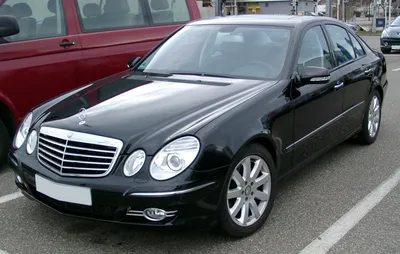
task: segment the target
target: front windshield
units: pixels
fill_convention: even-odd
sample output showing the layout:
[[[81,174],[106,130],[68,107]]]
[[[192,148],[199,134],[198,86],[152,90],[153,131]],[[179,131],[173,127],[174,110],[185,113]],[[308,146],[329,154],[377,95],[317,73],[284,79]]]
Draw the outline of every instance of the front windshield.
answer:
[[[277,79],[282,71],[287,53],[291,32],[289,28],[272,27],[264,26],[232,25],[190,25],[185,27],[178,32],[153,53],[139,66],[138,71],[146,73],[180,74],[222,76],[236,78],[261,79]]]
[[[398,17],[392,22],[391,26],[400,26],[400,17]]]

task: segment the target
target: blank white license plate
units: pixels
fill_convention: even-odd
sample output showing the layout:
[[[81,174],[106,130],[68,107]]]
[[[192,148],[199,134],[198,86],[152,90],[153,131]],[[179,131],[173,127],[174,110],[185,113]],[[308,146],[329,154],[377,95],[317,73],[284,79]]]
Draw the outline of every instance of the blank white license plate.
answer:
[[[392,46],[392,49],[396,49],[394,50],[399,49],[400,49],[400,46],[396,45],[397,46]]]
[[[91,206],[92,204],[91,190],[90,188],[75,186],[66,185],[53,182],[38,175],[35,175],[36,187],[37,191],[43,194],[59,201]]]

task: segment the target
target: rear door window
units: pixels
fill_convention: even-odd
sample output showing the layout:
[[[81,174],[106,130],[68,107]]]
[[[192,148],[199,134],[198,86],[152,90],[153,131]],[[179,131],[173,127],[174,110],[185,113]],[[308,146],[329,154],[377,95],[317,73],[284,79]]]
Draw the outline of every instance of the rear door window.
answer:
[[[82,31],[87,32],[126,29],[138,27],[148,26],[149,24],[147,17],[145,14],[144,9],[140,0],[77,0],[78,6],[78,13],[80,20]]]
[[[191,20],[189,10],[187,5],[186,0],[145,0],[148,2],[150,9],[152,21],[154,25],[163,25],[187,22]]]
[[[355,59],[355,52],[349,36],[346,30],[343,28],[339,26],[335,25],[326,25],[326,29],[331,39],[332,44],[334,48],[334,53],[339,66],[340,66]]]

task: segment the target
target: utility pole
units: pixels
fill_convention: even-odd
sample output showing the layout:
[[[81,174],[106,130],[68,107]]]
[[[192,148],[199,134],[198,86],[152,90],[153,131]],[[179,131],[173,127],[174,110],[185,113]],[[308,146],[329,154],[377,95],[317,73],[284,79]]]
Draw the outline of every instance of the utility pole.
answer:
[[[389,0],[389,5],[388,9],[389,7],[388,16],[389,16],[388,19],[388,23],[386,24],[387,28],[391,23],[391,14],[392,4],[391,6],[392,0]]]
[[[336,19],[340,20],[340,8],[341,4],[340,0],[337,0],[336,16]]]

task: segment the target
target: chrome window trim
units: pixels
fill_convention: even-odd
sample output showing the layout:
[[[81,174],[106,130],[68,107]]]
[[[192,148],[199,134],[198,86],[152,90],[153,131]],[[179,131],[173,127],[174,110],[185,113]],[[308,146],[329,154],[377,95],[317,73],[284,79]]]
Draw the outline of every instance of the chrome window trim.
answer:
[[[305,140],[321,130],[327,127],[338,120],[351,111],[356,108],[364,104],[364,101],[361,102],[353,106],[342,113],[331,120],[327,122],[313,131],[308,134],[304,136],[287,147],[286,146],[286,150],[288,150],[292,148],[299,143]]]
[[[40,134],[43,134],[66,140],[66,145],[64,145],[63,159],[64,161],[65,152],[68,145],[68,141],[72,141],[90,144],[109,146],[115,147],[116,149],[115,154],[112,160],[108,169],[104,173],[100,174],[93,175],[83,174],[79,174],[63,173],[54,169],[52,166],[40,159],[39,152],[39,147],[37,149],[37,158],[41,164],[53,172],[59,175],[64,176],[74,177],[97,178],[107,176],[111,172],[114,167],[117,160],[121,152],[124,143],[120,140],[103,136],[91,134],[80,132],[57,128],[42,126],[39,131],[38,146],[39,146]],[[61,146],[61,144],[58,145]]]

